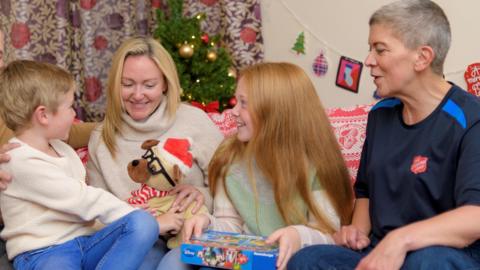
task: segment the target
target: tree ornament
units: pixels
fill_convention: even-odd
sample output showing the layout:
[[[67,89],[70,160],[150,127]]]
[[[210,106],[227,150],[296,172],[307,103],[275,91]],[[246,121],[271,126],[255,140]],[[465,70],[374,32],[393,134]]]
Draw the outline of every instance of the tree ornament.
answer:
[[[298,36],[295,43],[292,48],[297,54],[305,54],[305,49],[304,45],[305,41],[304,32],[301,32]]]
[[[200,13],[199,13],[194,17],[199,21],[201,21],[205,19],[206,18],[206,14],[202,12]]]
[[[207,33],[206,33],[201,36],[201,40],[206,44],[208,44],[209,40],[209,37]]]
[[[192,45],[187,43],[184,43],[179,49],[179,55],[183,58],[191,58],[193,56],[194,50]]]
[[[218,112],[220,107],[220,101],[219,103],[218,99],[207,104],[204,102],[191,101],[190,104],[198,108],[199,108],[208,113]]]
[[[230,97],[229,104],[232,108],[233,107],[237,104],[237,101],[235,97],[232,97],[231,99]]]
[[[210,51],[208,52],[206,58],[207,56],[207,58],[210,62],[214,62],[217,58],[217,54],[216,52],[212,50],[213,51]]]
[[[233,67],[229,67],[228,72],[228,76],[231,77],[236,78],[237,76],[237,72],[235,68]]]
[[[184,94],[180,99],[187,102],[196,101],[208,105],[218,100],[219,112],[224,109],[223,104],[227,103],[232,96],[235,89],[236,78],[229,76],[229,68],[233,66],[233,62],[226,47],[222,46],[222,42],[223,36],[219,34],[214,35],[201,30],[201,25],[206,19],[206,13],[196,12],[192,17],[184,15],[183,9],[184,5],[184,0],[162,0],[161,3],[168,2],[168,14],[162,9],[156,9],[157,17],[156,28],[154,32],[155,39],[160,40],[162,44],[172,57],[176,65],[181,88],[185,90]],[[210,61],[207,55],[210,51],[214,51],[210,55],[214,61]],[[210,1],[219,1],[217,0],[207,0]]]
[[[323,76],[327,73],[328,69],[328,63],[323,51],[321,51],[319,56],[315,58],[314,62],[312,66],[315,75],[320,76],[318,77]]]

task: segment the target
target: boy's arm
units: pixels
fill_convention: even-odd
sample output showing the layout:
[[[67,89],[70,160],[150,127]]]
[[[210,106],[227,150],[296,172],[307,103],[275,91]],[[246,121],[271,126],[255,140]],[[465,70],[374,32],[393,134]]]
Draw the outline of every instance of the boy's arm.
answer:
[[[19,199],[27,200],[47,208],[73,215],[84,221],[90,221],[98,218],[103,224],[108,224],[127,214],[133,210],[133,208],[110,193],[104,190],[86,185],[84,181],[70,177],[64,173],[63,169],[50,162],[39,159],[31,158],[30,159],[16,160],[17,166],[12,163],[12,171],[14,180],[5,192],[6,195],[13,196]],[[26,166],[30,169],[25,170]]]

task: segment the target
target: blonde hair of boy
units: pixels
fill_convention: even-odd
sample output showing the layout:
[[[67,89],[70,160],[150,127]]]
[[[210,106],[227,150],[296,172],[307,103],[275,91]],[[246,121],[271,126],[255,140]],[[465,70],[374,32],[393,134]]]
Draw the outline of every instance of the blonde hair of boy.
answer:
[[[51,64],[37,62],[29,60],[18,60],[12,62],[3,68],[0,73],[0,115],[7,126],[17,134],[26,128],[30,127],[31,119],[36,108],[41,105],[45,106],[55,114],[61,102],[63,96],[73,89],[75,83],[72,75],[68,72],[61,68]]]
[[[254,128],[252,139],[248,142],[241,142],[235,137],[227,139],[220,145],[211,161],[208,174],[210,190],[215,194],[218,180],[224,181],[230,164],[242,160],[251,163],[254,159],[258,167],[267,179],[272,182],[276,204],[286,224],[305,224],[328,233],[333,233],[335,229],[325,216],[316,206],[312,194],[312,188],[309,183],[309,175],[312,168],[316,169],[316,176],[320,185],[325,191],[339,217],[342,224],[349,224],[353,207],[353,193],[348,173],[337,142],[323,107],[312,83],[303,70],[297,66],[289,63],[264,63],[249,67],[242,71],[240,77],[247,92],[247,108],[251,115]],[[308,224],[307,217],[292,203],[298,195],[319,223]],[[252,170],[250,165],[250,176]]]
[[[182,91],[177,73],[176,67],[174,62],[167,50],[163,48],[161,44],[152,38],[146,37],[135,37],[125,41],[117,50],[113,56],[112,65],[110,70],[108,79],[106,112],[103,124],[102,137],[110,153],[115,157],[116,149],[116,145],[115,136],[117,132],[121,132],[123,122],[121,116],[121,112],[125,112],[124,106],[122,101],[121,94],[122,89],[121,82],[124,64],[127,57],[132,56],[138,56],[142,55],[147,56],[156,63],[158,67],[165,77],[167,84],[166,98],[167,106],[167,115],[170,119],[174,118],[178,107],[180,103],[180,95]]]

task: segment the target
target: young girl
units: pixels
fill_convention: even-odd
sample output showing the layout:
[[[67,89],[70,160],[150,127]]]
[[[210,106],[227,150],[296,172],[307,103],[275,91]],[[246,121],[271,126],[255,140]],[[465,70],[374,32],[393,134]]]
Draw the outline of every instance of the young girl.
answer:
[[[207,228],[216,230],[268,236],[268,242],[277,242],[279,246],[278,268],[283,269],[291,256],[300,248],[311,244],[333,243],[331,236],[342,224],[348,224],[351,216],[353,199],[349,177],[337,143],[328,120],[313,85],[303,70],[297,66],[287,63],[263,63],[248,68],[242,71],[235,95],[238,103],[232,111],[237,120],[238,132],[236,136],[225,140],[216,151],[209,168],[209,180],[211,191],[214,196],[214,210],[212,216],[201,214],[184,223],[184,239],[190,239],[192,234],[198,235]]]

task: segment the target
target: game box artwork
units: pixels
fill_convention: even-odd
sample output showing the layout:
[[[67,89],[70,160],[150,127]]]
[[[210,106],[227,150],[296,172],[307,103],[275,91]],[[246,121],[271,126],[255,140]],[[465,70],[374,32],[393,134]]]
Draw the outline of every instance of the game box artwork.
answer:
[[[251,270],[263,270],[276,269],[275,265],[278,254],[278,245],[269,245],[265,243],[266,238],[258,236],[246,235],[232,233],[213,231],[205,231],[198,239],[194,237],[188,242],[181,245],[181,259],[183,263],[214,267],[226,269]]]

